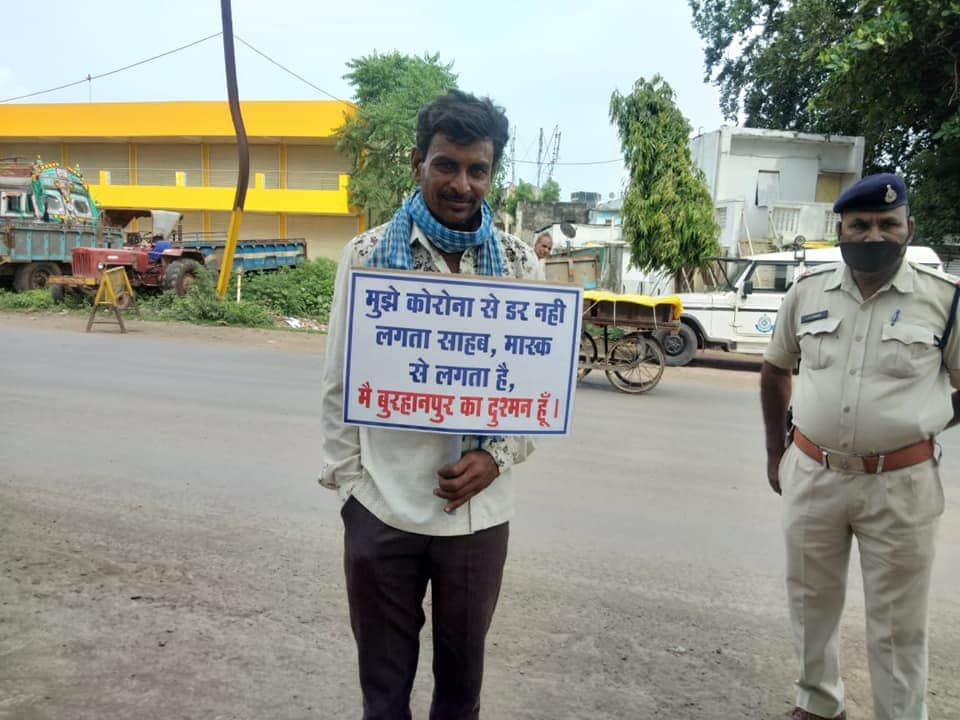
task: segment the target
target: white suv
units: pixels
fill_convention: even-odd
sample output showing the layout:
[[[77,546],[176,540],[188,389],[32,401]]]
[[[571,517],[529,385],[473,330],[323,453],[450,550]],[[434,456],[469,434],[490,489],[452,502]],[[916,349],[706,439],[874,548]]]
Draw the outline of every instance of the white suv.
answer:
[[[716,348],[736,352],[762,354],[770,340],[779,307],[787,290],[797,278],[811,266],[842,262],[839,247],[824,248],[764,254],[742,258],[720,258],[712,266],[716,287],[707,292],[679,294],[683,304],[680,333],[672,335],[663,330],[658,336],[664,348],[668,365],[679,366],[689,364],[699,348]],[[908,246],[905,259],[943,271],[942,262],[932,248]]]

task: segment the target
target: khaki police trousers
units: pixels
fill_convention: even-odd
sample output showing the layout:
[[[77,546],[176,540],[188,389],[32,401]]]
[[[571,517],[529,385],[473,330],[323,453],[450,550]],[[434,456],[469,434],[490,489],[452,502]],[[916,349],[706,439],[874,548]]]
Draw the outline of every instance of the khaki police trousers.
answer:
[[[809,712],[832,719],[844,709],[844,691],[839,662],[839,625],[845,597],[851,539],[857,537],[865,596],[866,640],[873,693],[875,720],[926,720],[928,598],[938,520],[944,509],[944,497],[936,462],[932,460],[907,468],[873,475],[844,473],[828,469],[790,445],[780,465],[786,547],[786,583],[794,641],[801,669],[796,685],[796,704]]]

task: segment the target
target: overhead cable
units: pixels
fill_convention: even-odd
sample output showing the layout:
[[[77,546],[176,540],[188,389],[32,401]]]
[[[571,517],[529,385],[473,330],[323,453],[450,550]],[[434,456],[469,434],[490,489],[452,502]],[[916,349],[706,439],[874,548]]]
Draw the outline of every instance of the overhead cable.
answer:
[[[159,54],[125,66],[103,73],[95,75],[88,75],[80,80],[44,90],[37,91],[14,97],[7,98],[0,100],[0,104],[47,94],[86,83],[113,75],[187,49],[220,36],[221,32],[217,32],[200,39]]]
[[[622,163],[625,161],[621,158],[597,161],[575,162],[556,162],[555,165],[560,166],[581,166],[600,165],[618,163]],[[511,162],[526,164],[530,164],[534,165],[538,164],[537,161],[531,160],[526,160],[516,159]]]
[[[286,67],[265,53],[261,51],[235,33],[235,38],[248,48],[273,64],[277,67],[303,82],[314,89],[332,99],[341,102],[346,102],[323,89],[292,70]]]

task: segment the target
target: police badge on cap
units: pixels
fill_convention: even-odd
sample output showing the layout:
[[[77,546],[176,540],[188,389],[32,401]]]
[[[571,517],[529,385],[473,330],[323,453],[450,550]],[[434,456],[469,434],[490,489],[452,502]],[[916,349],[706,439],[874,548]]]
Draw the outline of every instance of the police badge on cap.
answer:
[[[889,173],[884,173],[865,177],[844,191],[833,206],[833,211],[840,213],[846,210],[887,210],[899,207],[907,203],[907,193],[905,184],[902,178],[897,175]]]

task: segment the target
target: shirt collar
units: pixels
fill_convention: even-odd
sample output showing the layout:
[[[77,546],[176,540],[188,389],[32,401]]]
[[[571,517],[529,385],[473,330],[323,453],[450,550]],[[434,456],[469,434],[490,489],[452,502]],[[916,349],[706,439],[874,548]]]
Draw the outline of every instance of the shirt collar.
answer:
[[[423,245],[432,247],[432,243],[430,243],[426,236],[415,222],[412,225],[409,242],[411,246],[418,242]]]
[[[893,287],[901,293],[913,293],[915,286],[916,272],[907,260],[903,259],[897,272],[891,279],[878,289],[877,294]],[[847,292],[855,295],[859,294],[859,290],[849,268],[845,263],[841,263],[833,273],[825,289],[832,290],[839,287]]]
[[[440,250],[437,246],[432,243],[428,237],[419,227],[416,223],[412,223],[410,238],[410,244],[412,248],[417,243],[429,253],[433,265],[436,271],[445,273],[450,272],[449,267]],[[469,247],[461,254],[461,274],[472,274],[475,254],[479,247]]]

